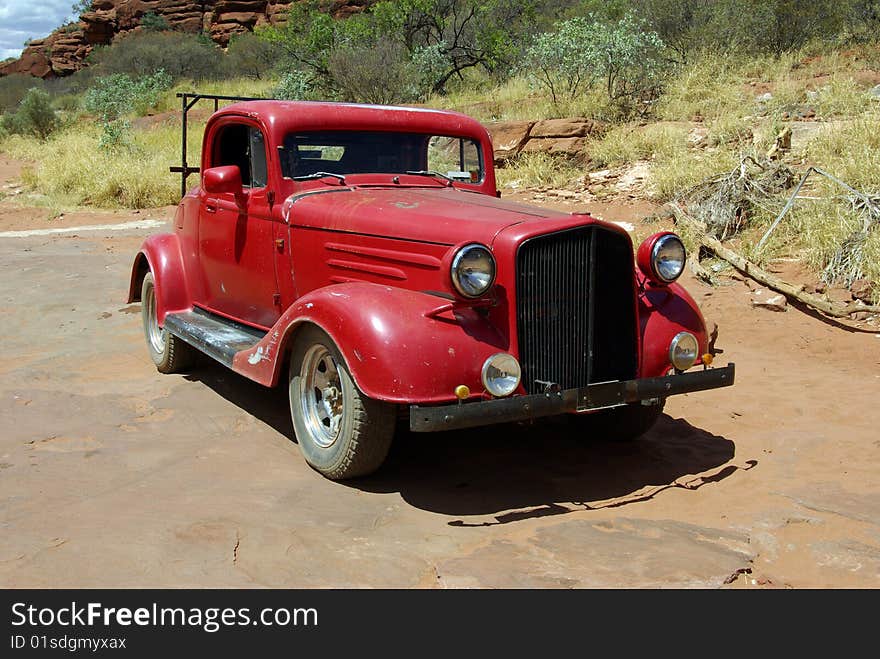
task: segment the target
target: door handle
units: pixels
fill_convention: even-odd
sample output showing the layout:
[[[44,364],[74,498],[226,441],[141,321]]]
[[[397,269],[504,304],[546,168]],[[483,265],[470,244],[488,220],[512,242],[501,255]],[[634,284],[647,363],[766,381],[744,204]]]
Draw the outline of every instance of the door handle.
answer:
[[[209,213],[216,213],[217,211],[218,206],[217,206],[216,202],[206,202],[205,207],[205,211]]]

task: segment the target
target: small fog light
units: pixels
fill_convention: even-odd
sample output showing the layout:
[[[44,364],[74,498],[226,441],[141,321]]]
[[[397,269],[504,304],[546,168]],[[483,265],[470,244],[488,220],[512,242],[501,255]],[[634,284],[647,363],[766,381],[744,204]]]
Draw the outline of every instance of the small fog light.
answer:
[[[465,385],[458,385],[454,391],[455,395],[459,400],[463,400],[469,397],[470,393],[470,389]]]
[[[503,397],[512,394],[520,384],[521,370],[519,363],[512,355],[505,353],[498,353],[488,358],[484,363],[481,374],[483,385],[490,394],[496,397]]]
[[[692,367],[697,360],[699,347],[696,337],[692,334],[688,332],[681,332],[672,339],[670,346],[669,353],[670,364],[678,371],[683,371]]]

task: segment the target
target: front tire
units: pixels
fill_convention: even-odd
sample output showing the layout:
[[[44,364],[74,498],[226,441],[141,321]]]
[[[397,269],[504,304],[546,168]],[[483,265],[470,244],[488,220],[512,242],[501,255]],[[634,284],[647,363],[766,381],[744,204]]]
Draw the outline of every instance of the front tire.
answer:
[[[188,369],[195,360],[195,349],[163,328],[159,327],[157,316],[157,305],[154,278],[151,272],[148,272],[143,279],[141,291],[142,317],[144,331],[149,354],[158,371],[165,374],[182,372]]]
[[[666,400],[657,405],[643,405],[636,403],[585,414],[577,414],[569,415],[568,421],[572,429],[580,435],[590,439],[595,439],[617,441],[631,441],[636,439],[652,428],[662,413]]]
[[[293,425],[303,456],[309,465],[330,479],[341,480],[367,475],[377,470],[384,461],[392,443],[396,419],[396,411],[393,405],[368,398],[359,391],[351,377],[338,349],[328,335],[316,327],[310,326],[302,330],[296,340],[290,362],[289,381],[289,398]]]

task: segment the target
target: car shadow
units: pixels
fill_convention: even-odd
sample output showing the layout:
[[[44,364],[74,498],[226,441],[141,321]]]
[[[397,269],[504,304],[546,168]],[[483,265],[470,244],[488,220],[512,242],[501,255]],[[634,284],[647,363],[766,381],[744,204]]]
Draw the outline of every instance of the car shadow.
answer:
[[[601,437],[577,437],[571,427],[556,419],[539,419],[532,423],[496,425],[461,431],[436,433],[411,433],[401,421],[391,451],[383,467],[373,476],[343,482],[338,485],[373,493],[398,493],[409,505],[429,512],[462,517],[495,516],[489,521],[454,520],[452,526],[492,525],[598,507],[616,507],[650,499],[663,490],[676,487],[691,489],[726,478],[739,470],[752,468],[757,462],[748,461],[739,466],[729,464],[735,453],[735,442],[664,414],[653,428],[637,441],[621,442]],[[205,358],[185,379],[200,383],[296,443],[296,439],[290,419],[286,387],[265,388]]]
[[[638,440],[622,442],[603,437],[577,437],[569,426],[554,419],[538,420],[531,424],[506,424],[465,431],[423,434],[400,431],[386,463],[376,475],[348,483],[367,492],[388,493],[397,491],[408,504],[427,511],[456,516],[496,515],[493,521],[470,524],[464,521],[450,522],[455,526],[490,525],[598,507],[613,507],[650,499],[664,489],[675,487],[695,489],[707,483],[720,481],[741,469],[749,469],[757,463],[751,460],[742,466],[728,464],[735,455],[735,442],[663,414],[654,427]]]

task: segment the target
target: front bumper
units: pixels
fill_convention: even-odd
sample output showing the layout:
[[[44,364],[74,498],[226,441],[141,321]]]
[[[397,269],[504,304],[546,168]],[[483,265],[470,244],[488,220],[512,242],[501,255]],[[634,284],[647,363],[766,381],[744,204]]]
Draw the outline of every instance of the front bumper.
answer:
[[[654,399],[662,399],[672,395],[730,386],[734,383],[735,367],[732,363],[722,368],[714,368],[660,377],[592,384],[585,387],[552,393],[521,396],[477,402],[425,407],[414,405],[410,407],[410,430],[414,432],[426,432],[461,429],[498,423],[520,421],[559,414],[594,410]]]

